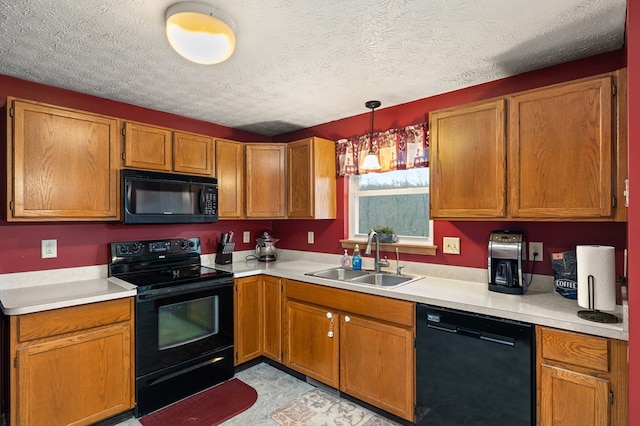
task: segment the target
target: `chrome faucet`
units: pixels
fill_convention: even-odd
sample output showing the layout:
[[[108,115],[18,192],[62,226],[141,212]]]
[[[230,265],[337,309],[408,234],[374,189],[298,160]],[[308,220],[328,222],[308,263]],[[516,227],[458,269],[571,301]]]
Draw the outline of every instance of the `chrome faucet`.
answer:
[[[375,272],[380,272],[380,267],[388,267],[389,263],[385,255],[385,260],[380,260],[380,245],[378,233],[371,229],[368,235],[367,247],[366,248],[365,255],[371,255],[371,243],[375,237],[376,243],[376,251],[374,263],[374,268]]]
[[[401,269],[404,268],[404,264],[402,267],[400,264],[399,252],[399,248],[397,247],[395,248],[396,258],[396,275],[400,276],[401,274]]]

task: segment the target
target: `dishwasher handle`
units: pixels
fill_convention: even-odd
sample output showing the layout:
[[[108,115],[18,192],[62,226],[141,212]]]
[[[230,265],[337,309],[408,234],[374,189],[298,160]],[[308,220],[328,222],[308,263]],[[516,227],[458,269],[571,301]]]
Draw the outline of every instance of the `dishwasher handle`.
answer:
[[[509,346],[515,346],[515,339],[503,336],[485,333],[475,330],[444,323],[435,324],[428,321],[427,327],[435,330],[458,334],[462,336],[474,338],[493,343],[501,344]]]

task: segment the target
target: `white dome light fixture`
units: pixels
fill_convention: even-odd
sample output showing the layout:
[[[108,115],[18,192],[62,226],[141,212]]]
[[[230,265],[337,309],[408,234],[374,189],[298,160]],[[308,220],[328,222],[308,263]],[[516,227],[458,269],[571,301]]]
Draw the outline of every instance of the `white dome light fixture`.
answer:
[[[235,48],[235,26],[232,20],[212,6],[197,2],[180,2],[168,7],[165,13],[167,37],[172,48],[183,57],[195,63],[207,65],[217,64],[226,60],[232,55]]]

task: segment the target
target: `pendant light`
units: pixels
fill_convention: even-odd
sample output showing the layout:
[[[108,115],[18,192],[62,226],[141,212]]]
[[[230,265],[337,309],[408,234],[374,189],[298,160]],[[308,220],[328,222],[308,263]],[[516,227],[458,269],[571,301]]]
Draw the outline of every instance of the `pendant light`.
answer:
[[[371,129],[369,145],[369,151],[365,158],[363,163],[360,168],[364,171],[381,171],[381,166],[379,160],[373,149],[373,143],[374,121],[374,110],[381,105],[382,102],[375,100],[365,102],[366,107],[371,109]]]
[[[165,12],[166,28],[166,34],[170,44],[177,53],[189,60],[199,64],[210,65],[223,62],[231,56],[235,48],[234,24],[232,20],[208,4],[196,2],[181,2],[170,6]]]

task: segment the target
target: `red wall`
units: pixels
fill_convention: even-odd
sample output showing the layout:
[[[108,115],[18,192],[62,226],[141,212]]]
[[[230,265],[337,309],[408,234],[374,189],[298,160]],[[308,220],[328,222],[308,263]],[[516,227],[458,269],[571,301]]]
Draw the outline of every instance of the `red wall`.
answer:
[[[255,239],[262,230],[272,230],[274,236],[281,239],[277,247],[331,253],[342,253],[339,242],[347,233],[345,212],[347,179],[339,178],[338,183],[338,219],[313,221],[225,221],[208,225],[127,226],[111,223],[96,223],[18,224],[1,221],[0,273],[102,264],[108,262],[107,243],[133,239],[199,236],[205,241],[204,250],[208,253],[215,251],[215,241],[221,232],[232,230],[236,233],[237,250],[253,248]],[[570,250],[577,244],[605,244],[617,246],[619,270],[622,266],[622,250],[626,245],[626,224],[466,222],[438,222],[434,226],[434,240],[438,245],[443,236],[461,237],[461,255],[445,255],[439,252],[436,256],[405,255],[403,260],[408,260],[483,268],[486,264],[486,244],[490,232],[495,229],[525,230],[529,241],[540,241],[544,243],[544,261],[535,264],[534,273],[552,274],[549,254],[558,251]],[[626,64],[623,50],[520,75],[393,107],[383,108],[376,112],[376,130],[384,130],[424,122],[432,110],[618,69]],[[0,100],[8,95],[31,99],[164,126],[243,141],[263,140],[268,138],[218,125],[187,118],[0,75]],[[369,124],[367,113],[273,138],[277,141],[287,141],[314,135],[334,139],[367,133]],[[54,259],[40,259],[40,239],[58,239],[59,257]],[[240,237],[244,230],[251,231],[251,243],[242,245]],[[307,231],[315,232],[315,245],[307,244]]]
[[[202,239],[204,253],[214,253],[221,232],[235,231],[236,249],[243,250],[255,247],[255,240],[263,230],[271,230],[271,221],[222,221],[214,224],[176,225],[124,225],[116,223],[9,223],[3,220],[0,223],[0,273],[7,273],[105,264],[109,262],[108,243],[118,241],[172,238],[198,236]],[[267,137],[210,123],[178,116],[92,96],[0,75],[0,105],[5,106],[7,95],[44,102],[167,127],[241,141],[270,140]],[[58,243],[58,258],[41,259],[41,239],[56,239]],[[251,231],[252,243],[242,244],[242,231]],[[6,176],[6,161],[1,161],[0,176]],[[4,143],[0,157],[4,159]],[[1,193],[6,193],[3,182]],[[3,135],[5,122],[3,109]]]
[[[577,223],[487,222],[456,222],[436,221],[434,225],[434,243],[440,245],[444,236],[461,238],[461,255],[444,255],[439,250],[437,256],[403,255],[403,259],[432,263],[485,268],[487,261],[487,241],[492,230],[505,229],[525,231],[528,241],[544,242],[543,261],[534,265],[534,272],[549,275],[553,273],[550,261],[551,253],[575,249],[576,244],[595,244],[612,245],[616,247],[617,270],[621,275],[623,262],[623,250],[626,246],[626,223],[603,223],[599,224]],[[615,70],[625,66],[624,50],[613,52],[488,83],[376,111],[375,120],[375,131],[382,131],[427,121],[429,111],[502,95]],[[281,238],[278,247],[285,248],[334,253],[342,253],[338,240],[347,235],[344,215],[346,178],[338,178],[338,189],[339,211],[337,221],[300,221],[274,222],[274,236]],[[368,133],[370,128],[369,112],[312,127],[273,138],[279,141],[290,141],[315,135],[335,140],[342,138]],[[316,244],[311,245],[307,243],[307,231],[314,231]]]
[[[628,71],[629,111],[628,131],[629,145],[629,162],[630,202],[628,214],[629,272],[629,336],[629,425],[640,425],[640,351],[640,316],[634,309],[640,309],[640,289],[635,288],[640,281],[640,242],[638,238],[640,234],[640,186],[640,170],[636,165],[636,159],[640,158],[640,123],[637,118],[640,110],[640,3],[636,1],[628,1],[627,22],[626,54]]]

